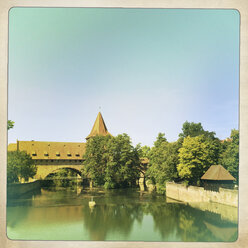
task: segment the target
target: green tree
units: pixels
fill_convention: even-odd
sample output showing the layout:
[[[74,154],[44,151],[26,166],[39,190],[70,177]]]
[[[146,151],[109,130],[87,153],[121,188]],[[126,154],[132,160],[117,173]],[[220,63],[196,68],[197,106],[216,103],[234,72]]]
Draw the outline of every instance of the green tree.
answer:
[[[165,135],[164,133],[159,133],[157,137],[155,142],[154,143],[154,147],[159,147],[163,142],[167,142],[167,138],[166,140]]]
[[[14,127],[14,123],[16,122],[9,120],[8,120],[7,124],[7,128],[8,130]]]
[[[179,150],[179,163],[177,167],[178,173],[181,178],[185,180],[186,183],[193,185],[199,185],[201,177],[211,165],[215,165],[218,161],[218,157],[219,147],[217,143],[213,142],[205,137],[204,135],[199,135],[201,136],[191,137],[189,136],[184,139],[182,146]]]
[[[149,164],[147,172],[146,171],[146,176],[151,180],[153,184],[156,184],[157,190],[158,192],[163,193],[164,193],[165,189],[165,185],[166,181],[171,181],[177,178],[178,176],[177,172],[178,156],[178,151],[180,147],[180,143],[176,142],[170,143],[168,143],[165,137],[159,134],[156,141],[154,143],[154,147],[151,148],[149,159]]]
[[[195,137],[202,136],[201,140],[209,144],[209,147],[211,147],[212,158],[216,161],[218,160],[220,155],[221,149],[221,144],[220,140],[216,137],[215,136],[215,132],[212,132],[204,130],[201,123],[197,123],[191,122],[186,121],[183,125],[182,129],[182,133],[179,134],[179,138],[178,142],[182,144],[183,144],[185,138],[188,137]]]
[[[107,146],[108,142],[114,137],[108,136],[110,135],[104,136],[100,136],[96,136],[89,139],[86,145],[86,151],[84,155],[84,157],[85,161],[83,162],[84,166],[82,173],[85,177],[89,177],[93,180],[96,185],[103,185],[105,182],[106,166],[108,157],[107,154]]]
[[[183,125],[182,129],[182,133],[179,134],[179,138],[186,138],[187,136],[194,137],[201,135],[203,135],[208,138],[213,139],[215,138],[215,132],[211,132],[207,131],[204,130],[201,123],[197,123],[191,122],[186,121]]]
[[[107,148],[107,155],[108,159],[106,168],[105,183],[105,188],[113,188],[117,186],[126,186],[130,184],[135,183],[139,175],[139,168],[140,164],[139,155],[139,151],[140,147],[138,145],[136,148],[132,146],[130,138],[127,134],[123,134],[115,137],[109,141]]]
[[[144,157],[148,158],[151,150],[152,149],[148,146],[142,146],[141,149],[141,156],[139,157]]]
[[[230,140],[228,141],[224,141],[223,146],[222,152],[220,156],[220,164],[224,166],[231,174],[232,175],[236,178],[236,179],[238,183],[239,171],[239,131],[234,129],[231,131]]]
[[[30,155],[29,155],[24,151],[9,151],[8,153],[7,166],[7,181],[8,183],[17,182],[19,181],[18,178],[24,178],[25,182],[26,180],[27,182],[30,177],[33,178],[36,173],[37,169]]]
[[[112,188],[130,185],[136,181],[139,176],[139,172],[140,160],[139,162],[140,146],[134,147],[132,146],[130,138],[127,134],[123,134],[115,137],[107,136],[96,136],[91,138],[88,142],[86,146],[86,152],[84,156],[84,168],[82,172],[84,176],[88,176],[93,180],[96,185],[104,185],[105,188]]]

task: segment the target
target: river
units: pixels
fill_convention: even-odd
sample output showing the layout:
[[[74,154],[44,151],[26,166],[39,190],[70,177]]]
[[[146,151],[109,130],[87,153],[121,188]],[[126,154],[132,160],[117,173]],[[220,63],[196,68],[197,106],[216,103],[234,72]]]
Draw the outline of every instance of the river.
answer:
[[[192,205],[175,201],[164,196],[135,189],[128,189],[108,190],[96,189],[92,190],[88,189],[82,190],[81,193],[67,189],[54,191],[50,189],[42,189],[40,191],[27,194],[18,199],[9,199],[7,209],[7,234],[10,239],[25,240],[93,240],[102,241],[107,240],[130,241],[210,241],[214,242],[219,241],[235,241],[238,235],[237,208],[214,203],[196,203]],[[93,207],[89,207],[89,201],[93,200],[97,204]]]

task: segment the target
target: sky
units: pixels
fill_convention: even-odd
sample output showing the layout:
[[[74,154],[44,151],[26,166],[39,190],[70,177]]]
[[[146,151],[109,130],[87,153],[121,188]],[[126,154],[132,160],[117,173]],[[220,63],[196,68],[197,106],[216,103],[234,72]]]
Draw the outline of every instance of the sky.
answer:
[[[8,119],[15,121],[15,127],[8,131],[8,142],[12,143],[18,140],[85,142],[85,138],[90,132],[99,111],[101,111],[109,132],[113,135],[127,133],[131,138],[134,145],[138,144],[152,146],[159,132],[165,133],[168,142],[176,141],[185,121],[201,123],[205,130],[216,132],[216,136],[221,139],[229,137],[232,129],[238,129],[239,121],[239,32],[240,18],[238,10],[202,9],[140,9],[96,8],[12,8],[9,13],[9,44]]]

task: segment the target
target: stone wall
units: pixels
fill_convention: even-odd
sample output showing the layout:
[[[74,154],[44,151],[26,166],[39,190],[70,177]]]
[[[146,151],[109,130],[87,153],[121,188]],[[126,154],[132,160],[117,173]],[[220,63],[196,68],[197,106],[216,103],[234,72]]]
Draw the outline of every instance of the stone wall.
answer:
[[[238,191],[236,190],[232,190],[228,189],[220,188],[218,192],[214,191],[206,190],[202,187],[190,186],[188,187],[182,184],[170,183],[166,183],[166,196],[170,198],[185,202],[214,202],[236,207],[238,206]]]
[[[39,180],[37,180],[33,182],[23,183],[15,183],[7,185],[7,197],[10,198],[17,198],[23,194],[24,194],[28,192],[35,190],[40,189],[41,185],[41,181]]]

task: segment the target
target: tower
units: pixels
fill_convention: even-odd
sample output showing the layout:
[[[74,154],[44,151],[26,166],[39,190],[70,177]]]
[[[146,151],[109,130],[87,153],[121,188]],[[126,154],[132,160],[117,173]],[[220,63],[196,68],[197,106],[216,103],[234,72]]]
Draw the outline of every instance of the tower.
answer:
[[[99,112],[96,119],[93,127],[90,133],[86,138],[87,141],[88,139],[97,135],[102,136],[111,135],[108,131],[106,125],[100,112]]]

